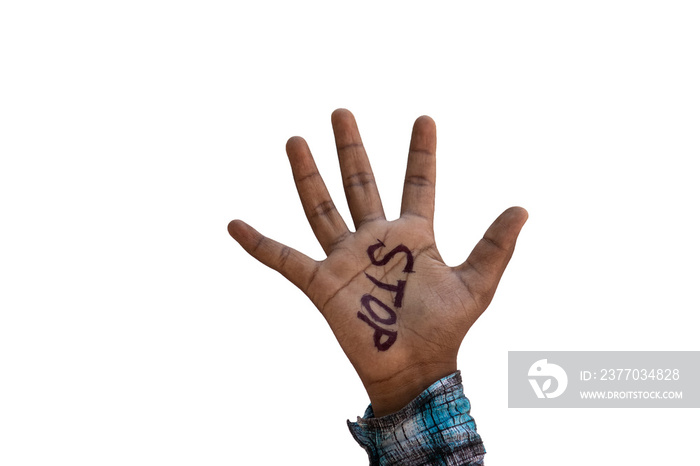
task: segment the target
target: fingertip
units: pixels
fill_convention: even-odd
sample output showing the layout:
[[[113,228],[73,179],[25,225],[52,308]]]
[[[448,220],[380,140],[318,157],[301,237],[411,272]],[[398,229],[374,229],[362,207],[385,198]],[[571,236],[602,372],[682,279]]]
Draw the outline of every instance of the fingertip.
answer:
[[[244,223],[240,220],[235,219],[235,220],[230,221],[228,225],[227,226],[227,230],[230,235],[231,236],[235,238],[237,229],[241,228],[240,227],[240,224]]]
[[[241,220],[236,219],[229,222],[227,228],[228,232],[232,238],[241,243],[247,236],[251,236],[250,233],[252,229],[251,227]]]
[[[429,125],[434,127],[435,123],[434,119],[427,115],[420,115],[416,120],[414,125]]]
[[[410,150],[415,150],[421,152],[429,152],[434,156],[435,154],[437,141],[436,132],[436,126],[434,121],[431,117],[424,115],[416,119],[413,128],[411,137]]]
[[[529,216],[528,211],[519,206],[513,206],[504,211],[489,229],[487,235],[498,238],[500,243],[505,244],[514,244]]]
[[[335,125],[342,121],[354,121],[354,116],[348,109],[342,108],[338,108],[332,112],[331,117],[331,121],[333,125]]]
[[[523,224],[527,221],[529,217],[529,213],[525,208],[518,206],[514,206],[507,209],[504,213],[506,214],[514,220],[519,220],[519,223]]]
[[[422,115],[416,119],[413,128],[413,132],[414,136],[420,136],[426,144],[429,140],[431,146],[435,144],[436,140],[436,126],[435,122],[431,117],[426,115]]]
[[[298,136],[294,136],[289,138],[286,144],[286,150],[288,154],[297,151],[306,147],[308,147],[306,142],[303,137]]]

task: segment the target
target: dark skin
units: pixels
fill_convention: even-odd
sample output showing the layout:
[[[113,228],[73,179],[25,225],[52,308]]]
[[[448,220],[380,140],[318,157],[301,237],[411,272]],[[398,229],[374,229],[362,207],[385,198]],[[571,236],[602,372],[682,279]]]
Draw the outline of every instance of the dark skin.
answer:
[[[327,257],[321,261],[315,261],[302,253],[262,235],[241,220],[233,220],[228,227],[229,233],[253,257],[285,276],[308,296],[324,316],[345,353],[355,368],[369,396],[376,418],[398,411],[437,380],[456,371],[458,350],[467,332],[491,302],[500,279],[513,253],[517,237],[528,216],[523,208],[513,206],[501,214],[488,229],[464,263],[456,267],[446,266],[436,247],[433,232],[436,132],[435,123],[430,117],[422,116],[414,124],[409,150],[400,217],[392,222],[386,219],[374,178],[354,117],[347,109],[337,109],[331,117],[347,201],[356,231],[350,231],[332,202],[306,143],[300,136],[289,139],[286,148],[298,192],[307,218]],[[390,325],[375,320],[361,304],[362,296],[371,295],[396,313],[396,321]],[[374,341],[375,329],[357,314],[363,314],[380,328],[395,332],[396,340],[382,351]],[[404,245],[413,259],[412,271],[405,272],[409,254],[399,252],[383,265],[372,264],[371,255],[377,262],[398,245]],[[399,280],[405,281],[400,306],[396,306],[396,292],[377,285],[366,274],[383,283],[397,285]],[[369,303],[376,316],[388,323],[390,314],[375,302]],[[368,255],[368,247],[378,244],[378,239],[384,243]],[[384,334],[379,343],[387,343],[388,337]]]

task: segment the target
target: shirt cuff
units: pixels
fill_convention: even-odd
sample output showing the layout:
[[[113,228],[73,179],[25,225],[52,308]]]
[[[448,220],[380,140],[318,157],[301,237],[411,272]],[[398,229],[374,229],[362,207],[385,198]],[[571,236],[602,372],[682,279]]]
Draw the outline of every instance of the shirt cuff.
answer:
[[[357,422],[348,422],[349,429],[356,441],[367,451],[371,466],[406,465],[483,465],[485,450],[481,439],[476,430],[475,420],[470,416],[470,403],[463,392],[461,375],[459,371],[437,381],[406,406],[398,412],[376,419],[370,404],[362,418],[358,417]]]

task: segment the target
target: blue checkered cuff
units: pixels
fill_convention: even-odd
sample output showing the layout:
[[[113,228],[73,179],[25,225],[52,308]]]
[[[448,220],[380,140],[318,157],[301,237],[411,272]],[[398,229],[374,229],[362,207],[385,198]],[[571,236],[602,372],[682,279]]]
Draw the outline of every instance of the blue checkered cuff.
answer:
[[[357,422],[348,422],[349,429],[356,441],[367,451],[371,466],[408,465],[459,465],[482,466],[485,453],[483,443],[476,430],[475,420],[470,416],[470,401],[464,396],[460,372],[458,371],[433,384],[410,403],[398,412],[379,418],[375,418],[370,404],[362,418],[358,418]]]

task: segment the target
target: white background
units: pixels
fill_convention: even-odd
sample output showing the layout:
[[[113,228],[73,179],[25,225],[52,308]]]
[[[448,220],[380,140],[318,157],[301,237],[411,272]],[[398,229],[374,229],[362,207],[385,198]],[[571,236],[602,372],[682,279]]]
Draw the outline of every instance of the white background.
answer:
[[[459,363],[490,466],[525,464],[552,465],[697,464],[697,409],[521,410],[507,408],[507,350],[698,350],[698,156],[700,152],[700,7],[696,1],[605,1],[385,2],[3,1],[0,5],[0,465],[96,465],[367,464],[365,452],[352,440],[344,421],[363,413],[369,399],[323,319],[300,291],[250,257],[226,234],[227,222],[242,218],[264,233],[321,260],[323,254],[304,219],[283,149],[288,136],[305,136],[337,204],[346,215],[329,116],[339,106],[355,112],[389,218],[397,215],[411,125],[420,114],[432,115],[438,126],[437,244],[449,265],[460,264],[496,215],[511,205],[523,205],[531,214],[491,307],[471,330],[462,347]]]

